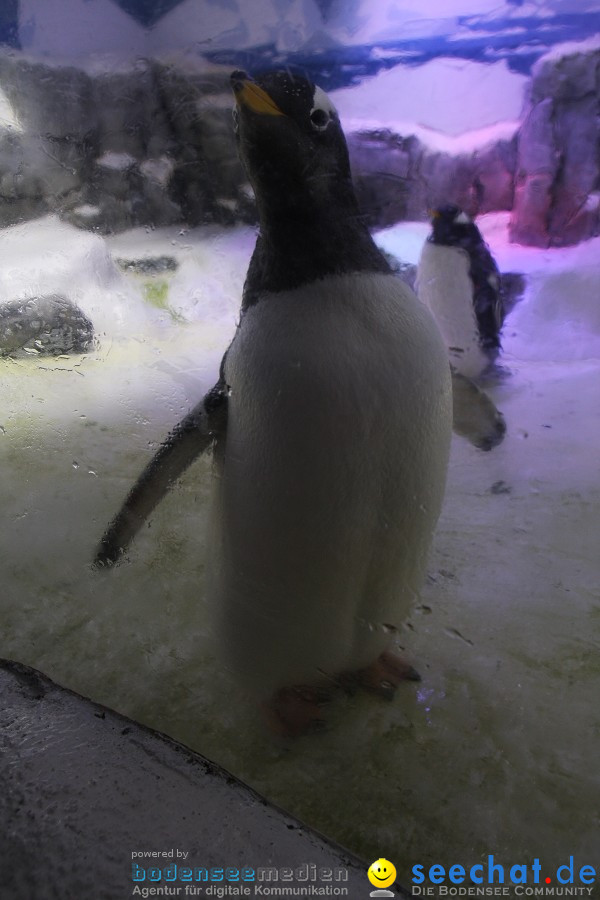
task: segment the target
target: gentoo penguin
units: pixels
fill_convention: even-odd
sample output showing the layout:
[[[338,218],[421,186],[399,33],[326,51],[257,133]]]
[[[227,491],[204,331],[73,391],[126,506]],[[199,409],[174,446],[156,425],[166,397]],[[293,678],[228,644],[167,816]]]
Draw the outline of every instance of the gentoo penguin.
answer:
[[[480,450],[489,451],[502,442],[506,433],[506,423],[503,415],[496,407],[489,396],[469,378],[461,374],[451,365],[453,403],[453,432],[466,439]],[[389,252],[382,251],[394,272],[411,287],[416,283],[417,267],[402,261]],[[523,287],[522,276],[511,274],[509,277],[514,285],[514,293]]]
[[[419,297],[433,312],[447,345],[451,363],[458,372],[470,378],[479,376],[498,355],[501,346],[500,335],[503,319],[503,309],[500,274],[493,258],[477,227],[468,215],[454,205],[444,205],[432,213],[432,231],[423,248],[418,267],[417,290]]]
[[[281,71],[252,79],[239,70],[231,76],[235,100],[234,123],[240,155],[256,196],[260,229],[244,287],[240,323],[223,360],[218,383],[178,425],[146,468],[101,542],[96,562],[114,562],[164,493],[198,454],[212,446],[215,472],[210,534],[208,590],[218,644],[225,662],[265,708],[274,727],[293,735],[320,718],[319,703],[325,692],[348,679],[387,696],[412,671],[388,650],[422,583],[429,545],[443,499],[451,429],[452,401],[447,351],[431,314],[410,289],[392,274],[359,215],[351,179],[348,154],[337,112],[325,93],[305,78]]]

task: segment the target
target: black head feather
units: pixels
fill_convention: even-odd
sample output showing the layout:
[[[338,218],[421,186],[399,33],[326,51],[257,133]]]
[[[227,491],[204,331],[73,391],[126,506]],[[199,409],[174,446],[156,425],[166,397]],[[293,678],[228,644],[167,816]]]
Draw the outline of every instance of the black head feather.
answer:
[[[250,305],[262,292],[284,290],[330,275],[362,271],[390,271],[389,265],[372,240],[358,209],[351,177],[347,146],[337,112],[326,94],[303,75],[286,70],[261,74],[252,79],[243,72],[234,72],[231,79],[236,102],[236,132],[240,156],[256,195],[260,224],[260,234],[248,273],[243,306]]]

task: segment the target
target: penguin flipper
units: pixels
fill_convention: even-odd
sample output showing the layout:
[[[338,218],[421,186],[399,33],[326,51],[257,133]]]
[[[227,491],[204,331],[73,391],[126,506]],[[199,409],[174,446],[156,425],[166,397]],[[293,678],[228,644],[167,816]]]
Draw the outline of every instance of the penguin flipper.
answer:
[[[502,442],[506,433],[506,423],[503,415],[495,406],[490,397],[475,384],[472,380],[458,372],[451,366],[453,401],[453,429],[456,434],[467,439],[471,443],[480,450],[489,451]]]
[[[94,567],[112,566],[125,551],[147,518],[180,476],[196,458],[225,436],[227,423],[227,390],[224,381],[220,380],[191,411],[175,427],[143,471],[128,495],[120,510],[101,538],[94,561]]]
[[[477,320],[482,348],[495,356],[501,347],[500,334],[505,316],[502,292],[502,286],[501,277],[497,266],[486,244],[482,240],[480,245],[471,251],[470,257],[471,261],[470,274],[473,284],[473,300],[475,315]]]

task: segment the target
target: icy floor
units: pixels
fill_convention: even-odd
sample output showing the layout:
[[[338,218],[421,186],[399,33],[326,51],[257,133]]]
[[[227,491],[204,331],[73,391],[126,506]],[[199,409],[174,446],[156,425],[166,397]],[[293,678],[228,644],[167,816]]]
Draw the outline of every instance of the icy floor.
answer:
[[[471,863],[490,853],[505,864],[526,863],[536,856],[554,869],[573,854],[581,864],[594,862],[599,831],[600,619],[597,552],[599,505],[598,406],[600,398],[600,239],[560,252],[511,247],[506,240],[506,216],[496,214],[481,223],[502,269],[527,272],[529,292],[507,323],[504,364],[511,374],[490,390],[509,423],[507,439],[488,455],[455,437],[445,504],[431,556],[428,583],[400,641],[423,675],[422,684],[403,687],[392,704],[362,696],[333,704],[329,732],[282,747],[265,734],[257,713],[214,659],[203,600],[203,544],[211,464],[201,459],[156,512],[125,563],[112,572],[95,573],[88,567],[99,535],[158,441],[214,380],[221,355],[234,329],[244,271],[253,240],[252,231],[134,232],[105,241],[47,219],[0,233],[0,292],[3,297],[66,290],[102,331],[100,348],[81,359],[0,359],[2,630],[0,654],[37,667],[61,683],[163,731],[215,759],[277,803],[366,858],[389,857],[406,883],[414,863]],[[123,274],[110,259],[173,254],[181,265],[151,296],[166,299],[170,309],[159,310],[146,303],[148,278]],[[407,223],[381,235],[382,242],[409,261],[416,261],[427,227]]]

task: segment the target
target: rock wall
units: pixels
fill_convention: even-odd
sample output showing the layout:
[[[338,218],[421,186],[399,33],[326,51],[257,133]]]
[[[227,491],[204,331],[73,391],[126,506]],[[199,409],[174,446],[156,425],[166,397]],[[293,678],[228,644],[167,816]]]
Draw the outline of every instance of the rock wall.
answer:
[[[348,135],[349,150],[359,202],[371,227],[386,227],[400,220],[419,220],[427,218],[430,210],[445,203],[455,203],[473,216],[495,210],[508,210],[512,208],[514,191],[513,178],[516,161],[516,137],[498,140],[470,152],[455,155],[430,149],[414,135],[403,137],[386,130],[357,132]]]
[[[0,83],[24,130],[0,132],[0,222],[7,225],[52,210],[71,223],[103,232],[118,231],[138,225],[158,226],[180,222],[193,226],[208,222],[254,221],[254,203],[237,155],[231,123],[231,96],[228,83],[229,69],[181,61],[173,65],[147,60],[113,70],[106,68],[95,71],[53,66],[15,54],[0,56]],[[456,202],[473,214],[512,207],[516,141],[504,140],[460,157],[430,150],[415,136],[402,137],[385,130],[349,133],[348,140],[360,203],[373,227],[382,227],[400,220],[426,218],[429,209],[444,202]]]
[[[559,246],[573,244],[598,233],[600,222],[600,44],[587,43],[564,48],[560,56],[554,52],[538,61],[534,69],[523,124],[519,132],[514,205],[510,227],[512,241],[539,246]]]
[[[186,69],[143,59],[116,69],[105,64],[94,72],[68,66],[53,66],[15,54],[0,54],[0,86],[17,115],[21,129],[0,127],[0,225],[7,225],[51,211],[76,225],[106,233],[141,225],[157,226],[175,223],[229,222],[254,216],[244,175],[238,161],[231,124],[231,97],[228,85],[229,70],[200,64]]]
[[[521,125],[513,139],[499,139],[469,153],[453,155],[428,149],[415,135],[400,136],[387,132],[359,132],[348,137],[360,202],[373,226],[385,227],[400,219],[423,219],[430,208],[446,202],[457,203],[473,216],[495,210],[511,210],[510,235],[514,242],[537,246],[567,246],[600,233],[600,42],[591,41],[562,47],[542,58],[535,66]]]
[[[253,198],[238,159],[231,124],[231,96],[228,84],[229,69],[181,56],[173,63],[142,59],[126,65],[88,63],[86,69],[51,65],[14,53],[0,53],[0,85],[16,114],[22,129],[0,124],[0,225],[8,225],[52,211],[73,224],[106,233],[141,225],[228,223],[256,220]],[[399,135],[385,129],[356,131],[347,136],[360,205],[372,227],[384,227],[404,219],[426,219],[429,208],[452,201],[474,215],[496,210],[512,210],[511,236],[514,241],[541,246],[572,244],[598,232],[600,203],[599,142],[600,45],[586,43],[551,53],[537,62],[521,127],[514,136],[505,134],[458,155],[433,149],[413,134]]]

